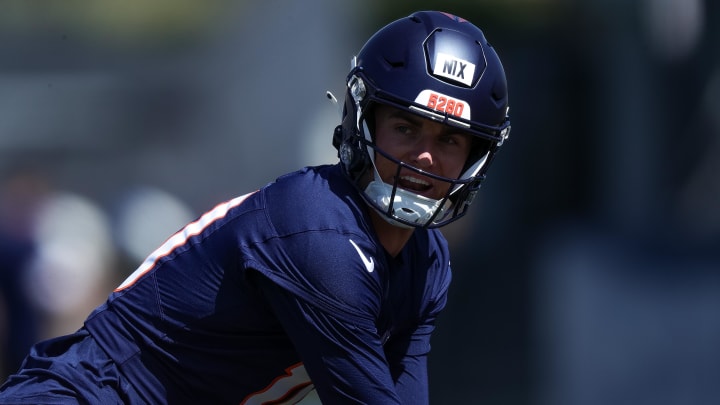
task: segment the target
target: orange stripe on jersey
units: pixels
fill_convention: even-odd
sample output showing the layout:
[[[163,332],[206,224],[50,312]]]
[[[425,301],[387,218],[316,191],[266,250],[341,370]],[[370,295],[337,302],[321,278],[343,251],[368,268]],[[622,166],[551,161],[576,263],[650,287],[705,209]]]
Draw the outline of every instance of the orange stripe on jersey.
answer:
[[[115,290],[116,293],[130,286],[154,267],[157,261],[173,252],[177,248],[185,244],[189,238],[199,234],[208,226],[217,220],[223,218],[229,210],[239,205],[255,192],[252,192],[219,204],[211,210],[202,215],[199,219],[186,225],[184,228],[173,235],[147,257],[143,263],[121,284]]]
[[[250,395],[243,400],[239,405],[270,405],[295,404],[313,390],[314,386],[309,377],[303,363],[299,363],[285,369],[286,374],[276,378],[264,389]]]

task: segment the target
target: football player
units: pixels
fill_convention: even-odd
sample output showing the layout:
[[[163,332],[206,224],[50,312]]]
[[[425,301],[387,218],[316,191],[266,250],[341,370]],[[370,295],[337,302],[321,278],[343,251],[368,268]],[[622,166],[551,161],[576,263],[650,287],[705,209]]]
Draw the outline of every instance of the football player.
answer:
[[[313,390],[326,404],[423,404],[428,402],[427,361],[436,318],[446,303],[451,274],[447,243],[437,228],[465,216],[494,156],[509,135],[508,98],[505,73],[497,54],[477,26],[452,14],[422,11],[390,23],[371,37],[357,54],[347,78],[342,123],[334,130],[333,143],[338,150],[339,162],[292,172],[257,190],[218,205],[175,234],[153,252],[88,318],[77,333],[36,343],[18,372],[10,377],[0,391],[1,403],[202,403],[235,404],[296,403]]]

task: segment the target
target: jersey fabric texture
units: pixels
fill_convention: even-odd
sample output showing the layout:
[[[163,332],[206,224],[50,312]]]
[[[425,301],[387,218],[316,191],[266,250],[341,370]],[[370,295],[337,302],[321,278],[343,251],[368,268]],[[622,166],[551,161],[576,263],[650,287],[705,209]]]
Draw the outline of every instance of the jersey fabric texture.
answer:
[[[111,379],[123,401],[154,403],[201,403],[234,404],[295,403],[315,387],[324,403],[420,404],[428,402],[426,361],[436,317],[444,306],[451,277],[447,244],[439,231],[418,229],[398,257],[388,257],[371,229],[366,205],[336,164],[303,169],[280,178],[256,192],[222,203],[168,239],[89,316],[79,334],[89,334],[90,339],[113,364],[110,371],[84,373],[84,378]],[[91,384],[75,382],[78,391],[92,399]],[[63,355],[45,355],[61,364]],[[68,349],[63,356],[79,356]],[[6,386],[21,378],[13,375]],[[85,335],[71,338],[87,342]],[[108,384],[97,380],[95,387]]]

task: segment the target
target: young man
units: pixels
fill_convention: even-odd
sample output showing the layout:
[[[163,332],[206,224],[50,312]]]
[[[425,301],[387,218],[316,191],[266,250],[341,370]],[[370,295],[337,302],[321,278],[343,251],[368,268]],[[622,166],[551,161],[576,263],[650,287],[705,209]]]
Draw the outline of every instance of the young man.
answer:
[[[263,188],[219,205],[179,231],[160,247],[90,315],[77,333],[36,344],[17,374],[10,377],[0,391],[0,403],[223,403],[232,404],[297,403],[314,388],[324,404],[419,404],[428,403],[427,360],[436,317],[445,305],[450,277],[448,246],[437,228],[464,216],[494,155],[509,133],[506,80],[500,60],[477,27],[459,17],[439,12],[419,12],[381,28],[361,49],[348,76],[343,121],[335,130],[333,142],[339,152],[340,164],[308,168],[284,176]]]

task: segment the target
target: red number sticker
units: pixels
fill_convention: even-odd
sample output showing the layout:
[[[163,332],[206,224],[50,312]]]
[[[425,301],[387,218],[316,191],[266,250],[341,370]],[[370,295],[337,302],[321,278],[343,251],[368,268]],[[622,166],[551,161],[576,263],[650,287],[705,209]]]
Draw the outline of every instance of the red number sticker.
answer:
[[[462,101],[454,99],[435,93],[430,93],[428,100],[427,107],[435,110],[447,113],[447,114],[459,117],[462,117],[465,105]]]

